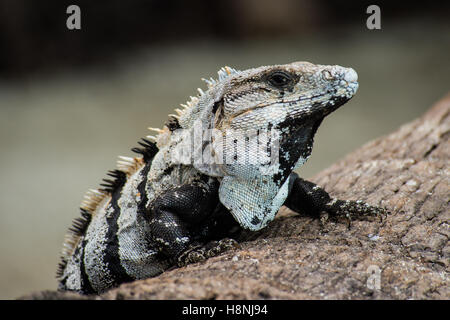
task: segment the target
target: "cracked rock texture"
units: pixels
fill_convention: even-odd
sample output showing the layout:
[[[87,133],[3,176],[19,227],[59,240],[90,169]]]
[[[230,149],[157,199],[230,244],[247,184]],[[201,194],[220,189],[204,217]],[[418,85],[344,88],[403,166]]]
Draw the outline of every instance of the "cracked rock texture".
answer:
[[[450,259],[449,235],[450,211],[449,161],[450,157],[450,94],[417,120],[403,126],[395,132],[365,145],[311,179],[336,197],[344,199],[362,199],[370,204],[385,206],[392,213],[383,221],[353,221],[349,230],[345,221],[326,220],[326,214],[320,220],[298,215],[283,207],[275,220],[263,231],[243,234],[240,248],[202,262],[166,272],[157,277],[125,284],[100,296],[83,297],[76,294],[51,291],[32,293],[21,299],[450,299],[449,263]]]

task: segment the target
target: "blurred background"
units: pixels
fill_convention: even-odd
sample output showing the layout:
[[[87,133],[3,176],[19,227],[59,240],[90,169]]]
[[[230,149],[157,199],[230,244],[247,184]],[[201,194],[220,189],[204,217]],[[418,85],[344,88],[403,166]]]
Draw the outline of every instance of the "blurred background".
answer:
[[[218,68],[228,65],[238,69],[303,60],[323,64],[336,64],[353,67],[359,74],[360,88],[355,98],[325,120],[318,133],[313,154],[300,173],[303,177],[310,177],[369,140],[387,134],[424,113],[432,104],[446,94],[450,87],[450,2],[374,2],[381,7],[381,30],[369,30],[366,26],[368,2],[293,0],[166,1],[160,0],[64,1],[0,0],[0,298],[11,299],[31,291],[56,288],[55,272],[64,235],[72,220],[79,215],[78,206],[87,188],[97,187],[108,169],[114,169],[117,155],[129,155],[138,140],[148,134],[147,126],[160,127],[171,111],[205,85],[199,78],[215,77]],[[81,30],[67,30],[67,8],[71,3],[81,7]]]

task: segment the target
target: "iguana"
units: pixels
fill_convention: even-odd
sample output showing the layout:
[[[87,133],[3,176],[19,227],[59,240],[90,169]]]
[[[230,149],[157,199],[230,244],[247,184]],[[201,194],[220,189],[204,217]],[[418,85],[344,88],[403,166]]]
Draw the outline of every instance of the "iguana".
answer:
[[[385,214],[385,209],[368,205],[360,201],[348,201],[331,198],[322,188],[301,178],[293,171],[301,166],[311,154],[314,136],[323,119],[353,97],[358,88],[357,73],[351,68],[311,64],[307,62],[296,62],[283,65],[264,66],[243,71],[224,66],[218,73],[218,79],[206,79],[207,89],[196,96],[171,115],[162,129],[154,129],[158,134],[139,141],[140,147],[132,149],[139,157],[119,157],[117,170],[109,171],[110,179],[104,179],[101,188],[88,191],[81,205],[81,217],[76,219],[65,240],[57,276],[60,290],[71,290],[86,294],[101,293],[122,283],[155,276],[170,268],[215,255],[237,243],[229,237],[243,229],[260,230],[273,220],[279,208],[284,205],[296,212],[316,216],[325,211],[334,217],[359,217]]]

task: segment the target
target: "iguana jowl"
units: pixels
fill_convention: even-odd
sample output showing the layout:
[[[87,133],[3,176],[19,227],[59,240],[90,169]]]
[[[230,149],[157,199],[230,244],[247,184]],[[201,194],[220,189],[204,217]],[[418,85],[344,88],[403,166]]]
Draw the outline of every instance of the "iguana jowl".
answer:
[[[144,139],[139,143],[141,147],[131,149],[141,155],[135,158],[120,157],[117,170],[110,171],[101,188],[88,191],[81,206],[81,218],[76,219],[66,238],[61,261],[57,274],[60,289],[77,291],[81,293],[100,293],[121,283],[155,276],[172,266],[192,261],[202,255],[210,256],[233,243],[227,240],[213,241],[226,238],[239,228],[259,230],[269,223],[283,204],[296,212],[318,216],[324,210],[333,216],[374,215],[384,213],[384,209],[370,206],[360,201],[333,200],[322,188],[300,178],[293,171],[304,163],[311,153],[314,135],[324,117],[351,99],[358,87],[356,72],[352,69],[336,66],[315,65],[307,62],[295,62],[290,64],[267,66],[241,71],[226,67],[218,72],[218,79],[205,80],[209,86],[206,91],[199,89],[199,95],[194,97],[171,117],[162,129],[154,129],[158,134],[150,140]],[[236,147],[251,133],[258,138],[259,148]],[[276,161],[241,161],[255,156],[260,151],[263,156],[277,155]],[[200,143],[190,139],[199,131],[216,132],[205,139],[202,133]],[[277,134],[262,139],[263,131]],[[192,148],[185,161],[179,161]]]

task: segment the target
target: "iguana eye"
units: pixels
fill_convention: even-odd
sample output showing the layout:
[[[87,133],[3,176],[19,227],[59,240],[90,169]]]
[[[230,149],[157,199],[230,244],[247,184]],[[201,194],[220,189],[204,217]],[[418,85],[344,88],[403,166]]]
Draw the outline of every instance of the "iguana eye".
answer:
[[[284,88],[288,86],[292,83],[293,79],[291,75],[285,72],[281,71],[276,71],[268,75],[267,80],[272,86],[279,88]]]

